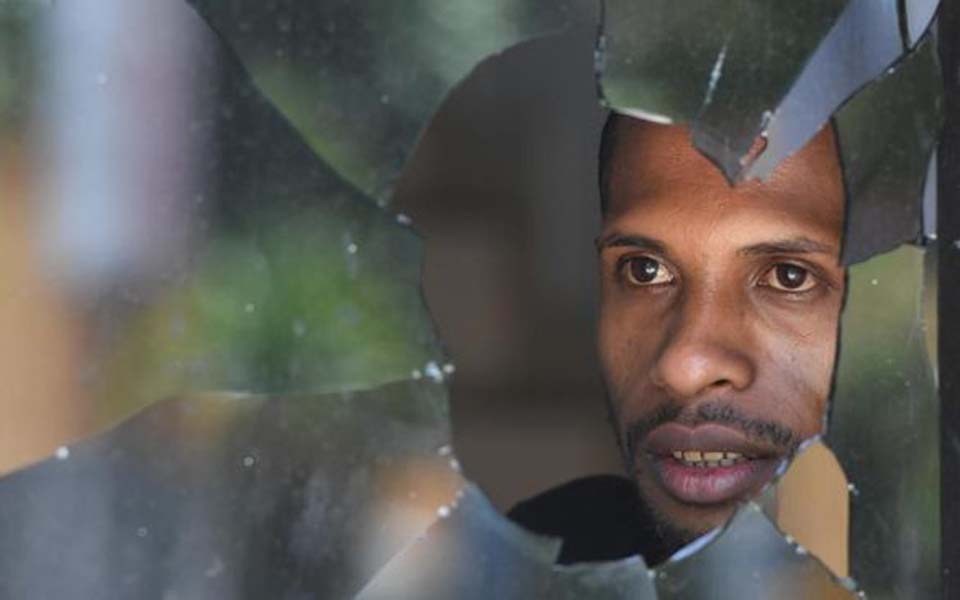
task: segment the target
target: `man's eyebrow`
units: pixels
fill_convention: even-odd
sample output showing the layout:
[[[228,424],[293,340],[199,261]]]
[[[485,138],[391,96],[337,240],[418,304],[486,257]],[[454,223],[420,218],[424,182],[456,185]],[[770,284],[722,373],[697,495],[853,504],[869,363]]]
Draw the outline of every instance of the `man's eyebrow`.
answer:
[[[644,236],[638,235],[629,235],[617,233],[611,233],[596,240],[596,246],[599,252],[608,247],[631,247],[649,250],[663,254],[667,253],[665,244],[658,240]]]
[[[738,254],[745,255],[797,254],[807,254],[814,253],[836,255],[837,251],[833,246],[801,236],[792,238],[762,242],[743,247],[738,250]]]

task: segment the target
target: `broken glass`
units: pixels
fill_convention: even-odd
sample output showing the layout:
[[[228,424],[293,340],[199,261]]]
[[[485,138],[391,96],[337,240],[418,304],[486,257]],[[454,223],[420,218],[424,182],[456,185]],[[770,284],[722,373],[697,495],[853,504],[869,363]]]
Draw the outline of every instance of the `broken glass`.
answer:
[[[765,134],[767,142],[765,149],[747,169],[745,177],[766,178],[781,161],[801,148],[841,105],[848,98],[864,85],[879,75],[899,57],[903,50],[898,21],[898,6],[895,0],[852,0],[813,54],[780,104],[772,112]]]
[[[939,0],[903,0],[904,12],[904,16],[907,26],[907,41],[910,47],[912,47],[917,44],[932,21],[939,5]]]
[[[643,2],[611,0],[605,3],[603,33],[600,48],[603,68],[602,81],[603,96],[613,109],[643,118],[690,124],[695,145],[711,158],[731,181],[739,179],[746,164],[742,161],[819,44],[845,12],[857,4],[856,0],[819,0],[802,4],[759,2],[749,0],[705,6],[691,12],[684,5],[662,0]]]
[[[451,372],[419,296],[419,243],[406,218],[378,208],[425,123],[450,87],[485,54],[563,23],[566,5],[511,3],[480,7],[429,2],[392,6],[356,3],[195,3],[227,42],[221,42],[182,2],[11,3],[0,6],[5,59],[0,74],[0,126],[13,147],[35,134],[38,148],[16,150],[35,162],[44,216],[68,234],[50,249],[48,269],[73,298],[89,342],[77,376],[100,410],[112,417],[150,407],[105,435],[58,449],[52,458],[0,481],[0,530],[7,550],[0,564],[0,595],[7,597],[345,597],[478,597],[635,598],[708,596],[847,597],[854,592],[749,502],[725,525],[650,571],[639,557],[598,565],[556,566],[559,541],[535,537],[504,520],[475,488],[463,482],[449,444],[445,379]],[[740,159],[769,122],[771,147],[781,152],[814,131],[853,90],[832,92],[802,124],[783,107],[842,75],[826,65],[874,22],[878,46],[892,50],[890,3],[820,1],[803,5],[744,2],[704,12],[713,27],[665,2],[607,2],[602,74],[608,102],[626,112],[693,122],[696,142],[735,180],[746,166]],[[872,597],[925,597],[936,594],[940,563],[936,397],[923,326],[924,253],[905,246],[852,268],[828,442],[851,481],[851,574]],[[919,196],[938,125],[936,64],[929,39],[884,78],[850,101],[836,118],[851,205],[845,258],[853,262],[918,235]],[[171,71],[192,95],[186,119],[172,120],[128,91],[144,83],[133,74],[153,73],[145,30],[158,48],[179,47],[187,30],[194,55]],[[84,46],[74,20],[105,34],[125,26],[140,33],[122,62],[100,64],[107,46]],[[167,162],[134,152],[166,127],[190,160]],[[846,86],[866,83],[887,54],[872,51],[842,76]],[[933,10],[929,2],[906,3],[911,46]],[[139,219],[133,233],[111,217],[128,211]],[[81,101],[111,109],[92,119]],[[152,244],[163,250],[136,263],[137,253]],[[90,263],[90,248],[109,250]],[[104,153],[103,139],[120,140]],[[137,187],[161,190],[138,196]]]
[[[505,520],[475,487],[467,486],[454,505],[445,510],[440,520],[426,532],[424,537],[398,555],[358,596],[360,600],[522,598],[593,599],[600,600],[656,598],[651,575],[639,557],[613,562],[563,568],[554,564],[560,551],[560,540],[536,536]]]
[[[928,353],[924,305],[926,291],[924,251],[908,245],[850,268],[847,305],[842,318],[840,350],[830,422],[825,440],[843,467],[850,485],[851,501],[850,555],[851,575],[872,598],[925,598],[938,596],[940,554],[939,455],[937,394]]]
[[[228,392],[187,396],[158,403],[109,433],[60,450],[48,461],[5,478],[0,489],[0,529],[3,533],[4,560],[0,561],[0,596],[7,598],[242,598],[346,597],[356,592],[375,571],[435,518],[435,505],[450,501],[460,483],[449,465],[445,386],[423,379],[361,391],[313,395],[265,396]]]
[[[826,567],[812,557],[806,549],[783,536],[769,521],[757,503],[749,502],[740,508],[726,525],[687,547],[657,569],[656,578],[658,599],[717,597],[718,593],[727,598],[814,598],[837,599],[855,597],[853,583],[835,579]]]
[[[842,255],[843,263],[850,264],[895,247],[903,242],[919,240],[922,234],[923,190],[931,154],[936,143],[943,119],[941,71],[932,37],[928,36],[913,53],[906,55],[895,69],[869,84],[836,113],[835,120],[848,197],[846,224]]]
[[[190,0],[235,51],[260,89],[298,130],[308,145],[346,180],[381,203],[387,202],[394,182],[417,139],[450,90],[483,58],[526,39],[563,29],[573,5],[567,1],[539,2],[526,0],[486,3],[457,0],[453,1],[417,0],[400,3],[340,0],[322,2],[239,0],[222,1]]]

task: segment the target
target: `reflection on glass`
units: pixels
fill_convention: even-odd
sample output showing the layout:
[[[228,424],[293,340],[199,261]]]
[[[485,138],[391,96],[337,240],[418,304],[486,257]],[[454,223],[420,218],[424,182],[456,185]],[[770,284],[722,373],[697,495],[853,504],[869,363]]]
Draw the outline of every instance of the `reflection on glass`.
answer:
[[[506,521],[475,487],[467,486],[456,502],[427,533],[424,538],[401,553],[378,575],[358,597],[363,600],[476,599],[498,598],[507,599],[541,598],[610,600],[631,598],[640,600],[656,598],[651,577],[639,557],[614,562],[572,567],[556,567],[554,562],[560,550],[559,541],[533,535]]]
[[[932,37],[928,36],[913,53],[905,56],[894,70],[873,82],[843,106],[835,118],[849,199],[843,258],[847,264],[862,260],[874,254],[891,249],[901,243],[919,239],[922,231],[923,189],[931,153],[937,140],[943,119],[941,71]]]
[[[840,356],[831,419],[826,441],[841,463],[851,486],[851,574],[871,598],[923,598],[939,596],[939,451],[936,392],[928,356],[924,310],[925,293],[924,250],[905,246],[850,269],[849,294],[841,328]]]
[[[108,434],[58,451],[49,461],[5,478],[0,486],[0,523],[5,558],[0,564],[0,596],[7,598],[149,598],[161,591],[178,598],[346,597],[357,591],[374,572],[436,517],[436,506],[449,502],[460,483],[449,463],[445,388],[424,380],[363,391],[316,395],[262,396],[222,393],[189,396],[160,402]]]
[[[303,136],[312,149],[350,183],[382,203],[388,201],[392,185],[416,141],[447,93],[483,58],[530,37],[560,30],[566,23],[571,6],[566,0],[544,2],[517,0],[478,3],[470,0],[411,0],[401,3],[349,0],[263,2],[259,0],[189,0],[239,56],[261,90]]]
[[[690,124],[695,144],[718,164],[729,180],[738,180],[748,161],[743,160],[765,125],[801,72],[807,60],[847,6],[845,1],[819,0],[794,6],[787,3],[773,4],[748,0],[708,5],[697,11],[671,1],[611,0],[605,3],[602,84],[604,97],[613,108],[629,114]]]
[[[766,178],[781,161],[802,147],[845,100],[891,65],[903,51],[898,18],[898,0],[851,0],[823,41],[811,56],[786,96],[771,115],[766,134],[768,143],[765,151],[747,169],[746,176]]]
[[[787,541],[765,516],[758,504],[750,502],[741,509],[722,530],[685,550],[683,558],[677,558],[659,568],[656,576],[658,599],[723,597],[728,598],[815,598],[832,599],[855,598],[852,585],[836,581],[825,567],[810,555],[807,550],[793,542]]]

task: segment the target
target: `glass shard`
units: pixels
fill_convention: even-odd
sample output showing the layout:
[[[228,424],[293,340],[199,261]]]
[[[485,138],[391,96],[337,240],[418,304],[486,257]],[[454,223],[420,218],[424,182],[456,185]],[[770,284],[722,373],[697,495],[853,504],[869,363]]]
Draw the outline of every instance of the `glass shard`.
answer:
[[[793,542],[786,540],[770,522],[755,501],[743,506],[725,526],[688,546],[656,570],[657,597],[662,600],[688,598],[817,598],[832,599],[855,598],[852,582],[835,579],[826,568],[805,549]]]
[[[905,245],[896,250],[849,269],[848,298],[841,325],[841,339],[831,417],[826,440],[845,470],[851,489],[850,573],[870,597],[893,598],[939,597],[940,564],[938,407],[934,380],[928,355],[924,313],[925,279],[924,251]]]
[[[179,2],[88,2],[84,4],[38,4],[21,13],[16,2],[2,8],[20,36],[13,103],[4,113],[4,133],[14,149],[20,139],[35,141],[39,152],[20,156],[39,180],[15,202],[43,208],[36,224],[47,259],[40,274],[60,291],[87,339],[73,370],[103,423],[163,398],[201,391],[238,391],[260,393],[320,392],[370,387],[417,377],[444,379],[445,360],[420,294],[420,240],[406,221],[381,209],[316,156],[297,130],[262,96],[237,60],[187,4]],[[134,92],[162,75],[171,85],[155,103],[146,103]],[[158,64],[157,52],[179,46],[196,49],[187,59]],[[108,32],[130,31],[114,46],[88,34],[102,21]],[[96,119],[76,106],[96,106]],[[135,35],[149,22],[150,35]]]
[[[910,47],[915,46],[923,36],[933,19],[939,5],[939,0],[903,0],[906,21],[907,25],[908,43]]]
[[[906,55],[901,62],[883,77],[872,83],[848,102],[835,116],[848,202],[842,259],[845,264],[857,262],[877,253],[889,250],[904,242],[918,240],[922,232],[922,193],[930,156],[939,134],[943,119],[941,72],[934,41],[928,36],[913,53]]]
[[[827,446],[818,437],[805,442],[798,452],[791,460],[786,472],[771,486],[767,489],[759,502],[772,522],[777,528],[815,556],[837,576],[846,577],[849,573],[849,488],[845,475],[836,458]]]
[[[604,4],[604,30],[600,48],[603,60],[601,78],[604,97],[612,108],[627,113],[691,124],[695,144],[720,167],[730,181],[738,180],[745,165],[742,161],[815,50],[848,5],[845,0],[819,0],[798,5],[787,2],[774,3],[745,0],[705,6],[693,12],[682,5],[664,0],[637,2],[630,0],[610,0]]]
[[[360,589],[368,577],[435,518],[436,506],[450,501],[460,483],[443,449],[448,440],[445,386],[426,381],[395,384],[373,390],[316,395],[266,397],[235,394],[210,394],[160,402],[111,432],[57,452],[54,458],[0,480],[0,530],[5,558],[0,563],[0,596],[7,598],[66,597],[84,599],[148,597],[211,598],[262,597],[347,597]]]
[[[829,33],[818,47],[782,101],[772,113],[766,133],[767,143],[764,150],[746,170],[745,178],[767,178],[780,162],[804,146],[842,103],[894,62],[903,50],[898,21],[897,0],[851,0]]]
[[[652,599],[656,597],[650,575],[639,557],[616,562],[558,568],[554,563],[560,549],[560,541],[529,534],[500,515],[474,486],[467,485],[457,501],[419,541],[403,551],[377,575],[358,597],[362,600],[437,599],[472,599],[501,598],[505,600],[535,598],[579,599]]]
[[[301,133],[311,148],[353,185],[381,202],[387,202],[392,184],[421,133],[450,89],[485,57],[531,37],[559,30],[565,25],[570,6],[567,1],[543,2],[516,0],[493,2],[416,0],[400,3],[347,0],[308,2],[292,0],[265,3],[258,0],[190,1],[239,55],[258,86]]]

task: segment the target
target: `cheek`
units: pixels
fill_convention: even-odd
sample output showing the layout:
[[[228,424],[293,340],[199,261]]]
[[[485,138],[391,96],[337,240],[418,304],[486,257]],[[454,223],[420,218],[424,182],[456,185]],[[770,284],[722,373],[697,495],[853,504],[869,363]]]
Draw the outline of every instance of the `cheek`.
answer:
[[[602,303],[598,328],[598,351],[605,381],[612,400],[619,407],[643,387],[661,334],[663,319],[657,316],[653,307],[638,303],[616,302],[611,301]]]
[[[766,375],[767,387],[777,389],[773,396],[781,399],[782,418],[792,420],[791,426],[805,438],[821,432],[822,420],[830,391],[836,353],[837,323],[839,312],[839,303],[834,307],[830,307],[819,314],[811,314],[801,319],[783,320],[780,324],[790,324],[765,331],[767,353],[765,362],[774,368]]]

